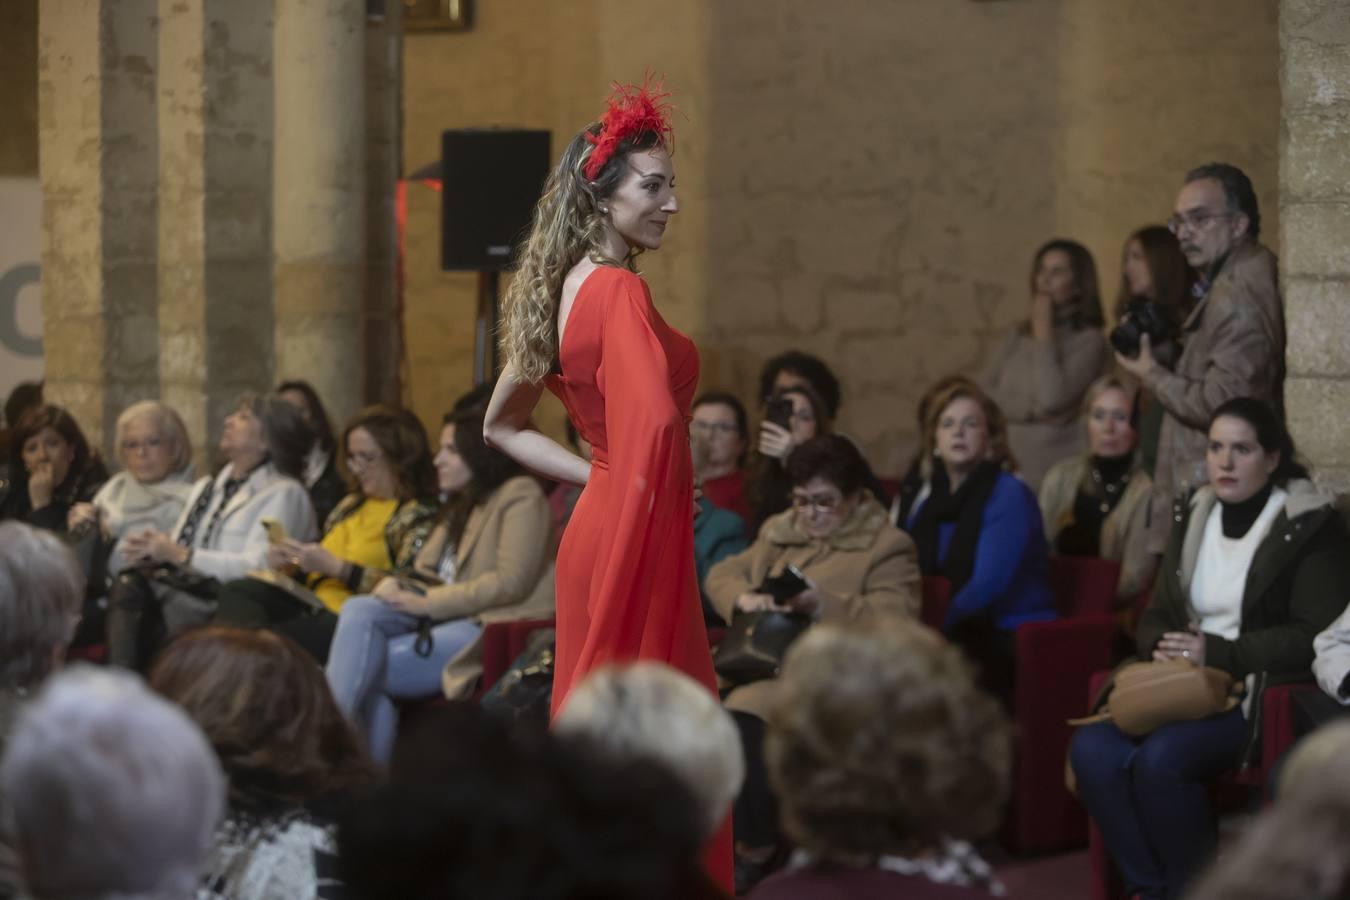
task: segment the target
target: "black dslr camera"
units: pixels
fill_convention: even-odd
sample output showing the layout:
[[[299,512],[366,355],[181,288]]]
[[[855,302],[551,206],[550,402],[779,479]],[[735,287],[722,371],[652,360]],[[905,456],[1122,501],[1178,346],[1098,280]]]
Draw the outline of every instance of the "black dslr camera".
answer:
[[[1118,326],[1111,331],[1109,339],[1113,347],[1123,356],[1133,359],[1139,355],[1141,335],[1149,335],[1151,346],[1156,349],[1162,344],[1177,337],[1177,330],[1171,318],[1161,306],[1153,301],[1141,301],[1130,305]]]

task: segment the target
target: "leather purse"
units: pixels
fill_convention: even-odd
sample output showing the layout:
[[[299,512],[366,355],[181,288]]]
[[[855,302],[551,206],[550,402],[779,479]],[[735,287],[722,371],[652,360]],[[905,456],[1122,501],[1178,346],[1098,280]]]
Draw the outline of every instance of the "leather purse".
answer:
[[[513,722],[546,728],[550,711],[555,664],[555,629],[540,629],[530,635],[523,650],[497,682],[480,698],[480,705],[487,712]]]
[[[1080,725],[1109,720],[1128,736],[1141,737],[1161,726],[1175,722],[1197,720],[1229,711],[1239,702],[1243,682],[1234,680],[1227,672],[1216,668],[1197,666],[1186,660],[1136,662],[1122,667],[1115,675],[1112,686],[1103,706],[1092,717],[1070,720],[1069,724]]]
[[[814,620],[808,615],[775,611],[759,611],[735,615],[714,656],[714,669],[720,677],[734,685],[742,685],[773,678],[779,674],[786,651]]]

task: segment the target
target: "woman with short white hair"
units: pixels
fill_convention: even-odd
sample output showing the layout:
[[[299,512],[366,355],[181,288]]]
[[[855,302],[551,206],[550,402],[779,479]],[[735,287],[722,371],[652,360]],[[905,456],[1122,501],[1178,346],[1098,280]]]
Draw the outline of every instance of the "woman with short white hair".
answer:
[[[114,452],[121,471],[106,482],[90,502],[73,504],[68,515],[68,527],[71,532],[97,524],[112,548],[108,561],[108,575],[115,575],[128,565],[121,552],[121,537],[147,528],[167,532],[172,528],[182,511],[192,490],[191,443],[182,419],[173,409],[157,401],[147,400],[130,405],[120,414],[116,422]]]
[[[572,691],[553,723],[555,733],[581,736],[623,758],[646,758],[664,765],[690,786],[706,815],[706,832],[709,836],[724,821],[743,781],[745,771],[739,736],[731,716],[705,687],[667,665],[653,662],[640,662],[628,665],[604,667],[589,675]]]
[[[0,784],[12,808],[18,844],[22,848],[27,893],[36,900],[181,900],[194,896],[202,863],[223,808],[225,781],[210,745],[184,712],[146,690],[139,678],[125,673],[81,667],[55,677],[21,719],[0,769]]]
[[[14,521],[0,522],[0,755],[11,729],[28,697],[63,659],[78,620],[85,583],[74,556],[64,542],[52,532]],[[0,792],[0,896],[10,896],[19,889],[17,855],[5,799]]]

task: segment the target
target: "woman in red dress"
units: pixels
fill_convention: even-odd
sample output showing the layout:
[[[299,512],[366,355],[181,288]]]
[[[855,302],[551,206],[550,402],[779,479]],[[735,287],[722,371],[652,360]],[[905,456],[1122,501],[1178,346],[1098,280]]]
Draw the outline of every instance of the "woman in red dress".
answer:
[[[603,119],[582,130],[569,144],[546,186],[505,301],[503,344],[506,365],[488,408],[484,429],[487,441],[543,477],[585,486],[562,538],[556,569],[557,634],[553,710],[557,712],[572,686],[593,669],[607,662],[638,659],[663,661],[716,690],[695,572],[692,534],[693,478],[686,423],[698,376],[698,356],[692,341],[663,322],[633,264],[638,253],[659,249],[669,218],[677,212],[665,94],[645,88],[617,87]],[[579,433],[593,448],[589,463],[526,425],[545,386],[560,398]],[[730,840],[714,852],[710,872],[730,886]]]

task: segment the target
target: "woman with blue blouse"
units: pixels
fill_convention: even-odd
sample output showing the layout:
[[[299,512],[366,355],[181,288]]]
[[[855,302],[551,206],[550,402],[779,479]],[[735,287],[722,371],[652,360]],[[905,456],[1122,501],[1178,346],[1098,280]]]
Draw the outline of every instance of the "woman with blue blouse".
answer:
[[[926,480],[905,525],[916,543],[923,575],[942,575],[952,583],[952,595],[941,630],[978,665],[980,686],[1010,703],[1014,668],[1014,631],[1022,623],[1054,620],[1056,614],[1048,579],[1049,555],[1036,496],[1012,471],[1016,465],[1008,448],[1006,423],[999,409],[989,397],[969,383],[956,383],[934,397],[924,429]]]

